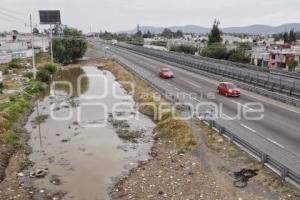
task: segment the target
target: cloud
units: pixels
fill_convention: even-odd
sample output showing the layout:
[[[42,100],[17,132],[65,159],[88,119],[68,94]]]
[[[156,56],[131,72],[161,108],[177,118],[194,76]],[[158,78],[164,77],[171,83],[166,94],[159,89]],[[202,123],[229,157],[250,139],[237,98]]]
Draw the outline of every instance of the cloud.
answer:
[[[1,0],[0,10],[4,8],[19,12],[32,13],[34,17],[34,21],[38,24],[38,10],[43,9],[60,9],[62,14],[62,20],[64,24],[79,28],[87,32],[91,26],[93,31],[105,30],[118,31],[132,29],[136,24],[162,26],[178,25],[193,24],[203,26],[210,26],[215,18],[220,19],[222,27],[231,26],[240,26],[254,24],[259,24],[278,25],[284,23],[299,21],[300,15],[296,8],[300,8],[300,1],[294,0],[225,0],[163,0],[153,0],[149,1],[143,0],[46,0],[26,0],[26,4],[23,0]],[[24,30],[29,30],[21,24],[5,21],[4,17],[0,13],[0,30],[9,30],[13,29]],[[25,21],[26,16],[23,16]]]

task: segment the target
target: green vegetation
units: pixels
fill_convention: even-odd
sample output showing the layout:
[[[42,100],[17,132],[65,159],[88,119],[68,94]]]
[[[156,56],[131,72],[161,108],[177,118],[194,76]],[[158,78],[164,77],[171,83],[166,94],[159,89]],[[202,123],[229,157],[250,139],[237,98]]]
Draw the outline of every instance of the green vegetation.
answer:
[[[21,146],[21,138],[18,134],[8,129],[15,123],[18,123],[31,106],[32,95],[36,94],[44,89],[41,82],[35,81],[33,81],[29,83],[24,92],[14,95],[11,96],[9,101],[0,104],[0,138],[2,142],[16,148]]]
[[[75,62],[84,55],[87,50],[88,44],[83,35],[82,32],[76,29],[71,28],[67,28],[63,30],[65,38],[61,39],[53,39],[53,55],[55,60],[63,64],[68,64],[74,62]]]
[[[57,71],[57,65],[53,64],[48,64],[50,63],[43,65],[39,71],[37,72],[36,79],[39,81],[47,83],[51,80],[51,75],[55,74]]]
[[[292,29],[288,32],[286,32],[277,34],[273,34],[273,37],[275,41],[283,40],[286,43],[292,43],[297,41],[297,33],[293,30],[295,29]]]
[[[233,50],[228,51],[226,47],[226,45],[222,44],[222,32],[219,27],[220,23],[219,21],[215,20],[212,28],[210,33],[209,34],[208,38],[209,38],[208,42],[208,46],[201,51],[201,56],[213,58],[218,59],[223,59],[233,61],[233,62],[250,63],[250,57],[246,55],[246,50],[251,50],[251,46],[247,43],[239,43],[237,48]]]
[[[8,67],[11,68],[17,68],[19,60],[20,59],[13,59],[8,63]]]
[[[300,66],[299,65],[299,62],[295,60],[291,62],[288,66],[289,71],[295,71],[296,67]]]
[[[38,94],[36,93],[41,92],[45,90],[45,87],[43,83],[39,81],[33,81],[25,88],[25,92],[26,92],[31,95]]]
[[[218,59],[228,59],[229,57],[226,47],[222,44],[218,44],[214,45],[210,45],[201,51],[201,56],[213,58]]]
[[[183,32],[180,30],[179,30],[175,32],[174,32],[171,30],[167,28],[166,27],[160,35],[161,37],[170,38],[182,38],[183,36]]]
[[[216,20],[215,20],[212,28],[211,31],[208,36],[208,43],[211,44],[221,43],[222,41],[222,32],[219,28],[220,22]]]
[[[183,44],[179,45],[173,45],[170,47],[170,51],[181,52],[194,55],[195,53],[196,51],[197,53],[197,47],[196,47],[192,45]]]
[[[152,41],[151,44],[152,45],[166,47],[167,45],[167,41],[163,41],[159,40],[160,41]]]
[[[104,69],[111,71],[115,76],[117,81],[133,82],[135,84],[134,93],[134,99],[139,105],[139,111],[144,114],[159,122],[154,130],[158,132],[157,137],[164,139],[170,140],[173,145],[177,148],[183,151],[187,150],[191,150],[196,144],[196,138],[191,129],[189,125],[185,121],[181,120],[174,119],[171,110],[171,105],[159,96],[156,91],[142,80],[137,77],[131,75],[130,73],[120,66],[108,60],[103,63],[104,65]],[[122,84],[126,91],[131,92],[133,88],[129,87],[131,84]],[[156,114],[160,117],[155,118]]]
[[[22,143],[20,135],[17,134],[11,131],[9,131],[5,132],[5,133],[1,135],[1,138],[2,142],[12,147],[17,148],[22,146]]]
[[[104,33],[100,33],[99,37],[106,40],[111,40],[116,39],[117,41],[124,42],[130,44],[139,46],[143,46],[144,44],[144,35],[139,31],[136,33],[132,35],[126,34],[127,33],[122,33],[116,34],[118,33],[112,33],[105,31]]]
[[[249,44],[247,43],[240,43],[236,49],[228,51],[225,45],[221,44],[210,45],[201,51],[201,56],[208,57],[212,58],[219,59],[229,60],[233,62],[248,63],[250,63],[251,59],[250,58],[247,54],[247,50],[250,50],[251,48]]]

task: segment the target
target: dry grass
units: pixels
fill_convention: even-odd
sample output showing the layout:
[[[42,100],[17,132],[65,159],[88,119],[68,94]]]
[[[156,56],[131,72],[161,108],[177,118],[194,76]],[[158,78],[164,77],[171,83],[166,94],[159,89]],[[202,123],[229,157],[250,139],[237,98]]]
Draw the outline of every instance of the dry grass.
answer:
[[[135,102],[139,103],[139,111],[144,114],[152,118],[154,121],[159,122],[155,130],[158,132],[157,137],[159,137],[170,140],[177,148],[184,150],[189,150],[196,146],[196,138],[192,131],[190,127],[185,121],[172,119],[173,115],[171,111],[171,104],[161,97],[158,92],[138,77],[134,76],[124,69],[124,68],[110,60],[104,59],[101,64],[105,70],[112,72],[116,78],[116,80],[120,82],[126,91],[132,93],[134,98]],[[122,83],[122,81],[132,83],[135,87],[133,89],[130,84]]]
[[[165,120],[158,123],[155,129],[155,132],[157,132],[156,138],[157,137],[170,140],[176,147],[182,150],[191,150],[196,146],[197,142],[196,143],[196,138],[191,128],[188,123],[182,120],[180,120],[172,118],[169,118]]]

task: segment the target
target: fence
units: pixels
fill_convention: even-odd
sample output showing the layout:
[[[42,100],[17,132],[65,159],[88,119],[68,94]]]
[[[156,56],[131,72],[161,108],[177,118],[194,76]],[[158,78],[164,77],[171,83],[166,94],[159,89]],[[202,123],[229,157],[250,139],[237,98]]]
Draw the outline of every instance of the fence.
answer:
[[[121,45],[121,47],[149,57],[165,62],[181,64],[177,66],[187,70],[213,78],[220,81],[229,81],[234,82],[241,88],[249,90],[254,92],[295,106],[300,107],[300,80],[290,80],[289,78],[272,75],[268,73],[248,71],[244,71],[240,69],[233,68],[221,66],[211,63],[198,63],[198,60],[188,60],[182,56],[168,52],[161,51],[143,48],[143,47],[130,47]]]

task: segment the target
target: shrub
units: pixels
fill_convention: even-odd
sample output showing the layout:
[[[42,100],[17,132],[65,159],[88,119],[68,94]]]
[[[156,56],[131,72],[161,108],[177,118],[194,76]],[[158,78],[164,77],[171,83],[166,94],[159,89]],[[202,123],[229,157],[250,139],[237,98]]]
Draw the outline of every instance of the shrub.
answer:
[[[36,76],[36,80],[47,83],[51,80],[51,78],[50,74],[48,70],[43,69],[39,71],[38,71]]]
[[[218,59],[228,59],[229,55],[227,51],[226,47],[225,47],[220,44],[221,45],[209,46],[206,48],[202,50],[201,55],[201,56],[213,58]]]
[[[9,62],[8,66],[11,68],[16,68],[18,65],[18,60],[17,59],[13,59]]]
[[[174,45],[170,47],[170,51],[181,52],[194,55],[195,53],[196,51],[197,53],[197,47],[196,47],[192,45],[180,44],[182,45]]]
[[[151,44],[152,45],[166,47],[167,46],[167,42],[165,41],[152,41]]]
[[[31,72],[25,72],[23,75],[23,76],[28,78],[31,79],[33,78],[33,73]]]
[[[3,72],[3,75],[7,75],[9,72],[9,71],[8,67],[5,67],[2,72]]]
[[[45,90],[45,87],[44,87],[42,82],[38,81],[33,81],[35,82],[31,82],[30,85],[25,88],[25,91],[30,94],[32,95]]]
[[[56,73],[57,69],[57,66],[54,64],[53,64],[47,63],[49,64],[45,64],[43,67],[43,69],[47,70],[50,74],[52,74]]]

